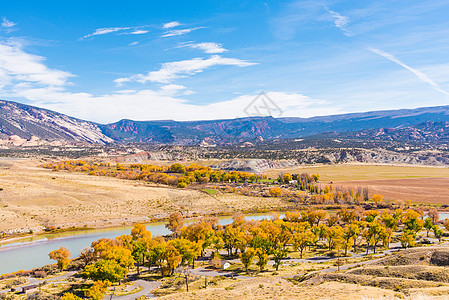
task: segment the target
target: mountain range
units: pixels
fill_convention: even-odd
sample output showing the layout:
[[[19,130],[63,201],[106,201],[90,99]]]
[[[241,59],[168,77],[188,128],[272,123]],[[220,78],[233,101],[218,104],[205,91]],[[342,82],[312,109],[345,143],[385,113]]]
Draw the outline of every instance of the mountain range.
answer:
[[[180,145],[223,145],[284,139],[296,139],[308,137],[321,138],[336,138],[396,141],[403,142],[445,143],[449,141],[449,106],[427,107],[412,109],[390,110],[336,115],[307,118],[290,118],[252,117],[226,120],[194,121],[179,122],[171,120],[163,121],[136,121],[124,119],[114,123],[102,124],[83,120],[45,109],[5,100],[0,100],[0,140],[10,139],[12,135],[28,140],[32,138],[48,141],[57,141],[73,143],[80,142],[95,144],[126,143],[142,143]]]

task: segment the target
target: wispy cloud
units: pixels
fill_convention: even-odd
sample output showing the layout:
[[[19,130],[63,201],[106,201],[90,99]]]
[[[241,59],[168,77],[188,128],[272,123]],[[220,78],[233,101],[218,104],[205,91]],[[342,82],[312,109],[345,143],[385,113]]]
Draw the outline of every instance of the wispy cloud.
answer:
[[[83,39],[96,36],[110,34],[108,33],[120,32],[125,35],[130,34],[136,35],[145,34],[149,32],[150,31],[146,30],[141,28],[146,26],[141,26],[139,27],[114,27],[100,28],[95,30],[94,32],[84,36],[82,39]]]
[[[148,82],[169,83],[173,80],[202,72],[206,69],[214,66],[223,65],[243,67],[254,65],[257,63],[255,63],[233,58],[225,58],[218,55],[214,55],[208,58],[196,58],[188,60],[179,61],[164,63],[160,69],[156,71],[149,72],[146,74],[139,74],[129,77],[119,78],[113,81],[119,86],[126,82],[135,82],[144,83]]]
[[[192,43],[188,42],[190,43],[185,43],[180,45],[179,47],[188,47],[194,49],[198,49],[204,51],[204,52],[209,54],[222,53],[228,51],[227,49],[223,48],[221,44],[212,42]]]
[[[87,38],[99,35],[103,35],[115,32],[127,30],[131,29],[131,27],[110,27],[108,28],[101,28],[97,29],[92,33],[84,36],[83,38]]]
[[[2,21],[0,25],[5,28],[9,28],[13,27],[17,25],[16,23],[9,20],[5,17],[4,18],[3,16]]]
[[[166,32],[161,36],[163,37],[170,37],[182,35],[187,34],[193,31],[204,28],[205,27],[196,27],[194,28],[180,29],[174,30],[170,30]]]
[[[131,34],[136,35],[145,34],[149,32],[148,30],[137,30],[127,33],[124,34]]]
[[[411,72],[421,81],[430,85],[436,90],[444,94],[449,95],[449,92],[448,92],[444,90],[434,81],[427,76],[427,75],[420,71],[409,66],[394,56],[390,54],[379,49],[373,48],[369,48],[370,51],[383,57],[395,63]]]
[[[140,43],[137,41],[133,41],[135,42],[129,43],[129,46],[134,46]]]
[[[340,13],[330,10],[327,9],[328,13],[329,13],[333,16],[334,20],[334,23],[335,27],[339,28],[345,35],[350,36],[351,34],[346,27],[349,22],[349,18],[340,14]]]
[[[181,25],[182,24],[177,21],[172,21],[174,22],[165,23],[163,26],[164,29],[168,29],[176,27]]]

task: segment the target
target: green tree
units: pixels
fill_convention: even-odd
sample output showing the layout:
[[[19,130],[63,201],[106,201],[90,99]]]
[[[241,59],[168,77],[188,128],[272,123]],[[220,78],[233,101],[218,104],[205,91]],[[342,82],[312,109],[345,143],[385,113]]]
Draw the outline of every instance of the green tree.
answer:
[[[381,226],[378,222],[374,221],[370,223],[369,223],[367,228],[364,233],[365,238],[368,246],[371,246],[373,248],[373,252],[376,253],[376,248],[378,244],[382,239],[385,229],[385,227]],[[367,253],[368,251],[368,247],[367,248]]]
[[[178,252],[182,259],[181,261],[181,265],[192,264],[195,259],[199,256],[200,256],[202,248],[200,244],[195,242],[192,242],[186,239],[176,239],[168,242],[170,243],[169,244],[173,245]]]
[[[411,230],[405,229],[402,233],[399,239],[403,248],[407,248],[412,247],[415,245],[416,241],[416,236],[415,232]]]
[[[306,247],[310,245],[313,241],[314,236],[312,232],[306,229],[303,230],[299,232],[295,232],[293,235],[293,246],[296,251],[300,249],[300,254],[301,260],[303,256],[303,252],[306,248]]]
[[[240,253],[240,259],[245,268],[246,274],[248,274],[248,270],[249,266],[253,263],[253,260],[256,254],[256,250],[252,248],[248,248],[247,250],[242,253]]]
[[[286,257],[287,255],[287,249],[283,248],[280,244],[273,252],[274,268],[275,266],[276,271],[278,271],[279,266],[282,265],[282,259]]]
[[[91,279],[95,281],[104,281],[106,280],[110,282],[117,282],[124,278],[126,274],[126,269],[121,266],[114,260],[101,260],[92,265],[88,265],[81,274],[82,277],[86,279]]]
[[[264,253],[264,251],[260,248],[256,250],[256,254],[258,258],[256,265],[260,266],[259,267],[260,272],[262,272],[267,264],[268,262],[268,255]]]
[[[426,218],[424,222],[424,227],[426,230],[427,237],[429,237],[429,231],[432,230],[433,230],[434,225],[432,219],[430,218]]]
[[[359,226],[356,224],[346,224],[344,228],[343,238],[344,240],[343,244],[345,251],[345,256],[347,256],[348,247],[349,249],[354,243],[354,237],[358,236],[358,235],[360,232]]]
[[[413,210],[408,209],[403,216],[402,221],[402,222],[406,227],[406,229],[414,232],[417,233],[423,228],[424,222],[425,221],[420,220],[420,214],[417,212]]]
[[[441,242],[441,238],[442,238],[444,232],[440,228],[438,225],[434,225],[433,228],[433,230],[435,238],[437,238],[439,242]]]

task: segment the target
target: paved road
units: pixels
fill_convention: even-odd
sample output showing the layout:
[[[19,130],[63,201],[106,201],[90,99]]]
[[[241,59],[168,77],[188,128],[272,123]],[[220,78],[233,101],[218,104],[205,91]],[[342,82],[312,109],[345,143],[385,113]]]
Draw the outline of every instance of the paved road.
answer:
[[[135,285],[132,285],[133,288],[138,287],[142,287],[142,289],[140,292],[122,296],[113,296],[112,299],[121,300],[134,300],[139,297],[144,296],[145,296],[149,298],[157,298],[150,292],[160,286],[160,283],[157,281],[149,281],[138,279],[133,281]],[[104,300],[111,299],[111,295],[105,296]]]
[[[248,279],[253,278],[255,277],[244,276],[236,274],[235,273],[230,271],[222,270],[209,269],[205,267],[201,267],[194,269],[190,270],[190,273],[195,275],[204,276],[214,277],[215,276],[222,276],[230,278],[231,277],[239,279]]]

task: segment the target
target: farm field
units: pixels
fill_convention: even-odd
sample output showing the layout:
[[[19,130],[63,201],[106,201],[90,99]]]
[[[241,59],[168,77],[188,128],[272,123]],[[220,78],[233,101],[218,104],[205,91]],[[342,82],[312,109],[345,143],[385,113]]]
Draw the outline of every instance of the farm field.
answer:
[[[378,165],[356,164],[343,164],[341,165],[326,165],[304,166],[293,167],[282,169],[275,169],[264,172],[267,175],[275,178],[282,173],[311,173],[320,173],[322,182],[336,181],[367,180],[396,179],[421,178],[436,178],[440,177],[445,178],[449,178],[449,168],[443,167],[416,166],[408,165]]]
[[[274,170],[265,173],[270,177],[277,178],[278,174],[285,173],[316,173],[320,174],[322,183],[325,184],[332,182],[333,186],[340,186],[353,188],[365,186],[369,188],[370,196],[374,194],[381,194],[385,196],[385,199],[406,201],[410,200],[415,203],[430,204],[449,204],[449,168],[435,167],[409,166],[374,165],[346,164],[347,165],[327,166],[315,166]]]
[[[361,186],[365,186],[369,188],[370,196],[374,194],[380,194],[384,195],[385,199],[394,200],[400,200],[405,201],[410,200],[414,203],[421,204],[437,204],[435,205],[449,204],[449,178],[443,178],[437,177],[435,178],[419,178],[379,180],[372,180],[334,181],[334,186],[340,186],[354,188]]]

